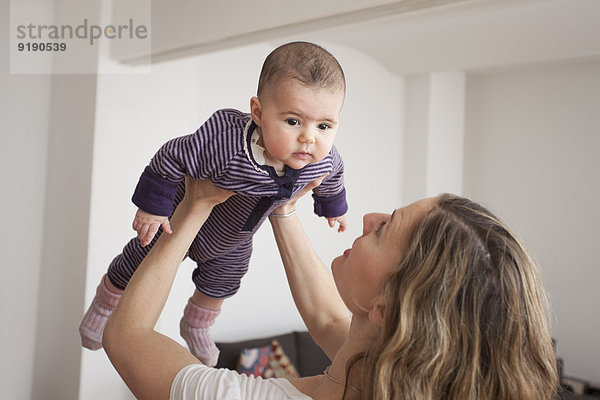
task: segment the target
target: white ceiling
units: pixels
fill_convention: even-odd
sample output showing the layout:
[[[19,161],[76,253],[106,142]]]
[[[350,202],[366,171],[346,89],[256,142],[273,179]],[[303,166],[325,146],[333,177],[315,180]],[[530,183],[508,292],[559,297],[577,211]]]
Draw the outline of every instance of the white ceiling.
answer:
[[[304,37],[330,41],[349,46],[368,54],[379,61],[391,71],[400,74],[411,74],[445,70],[463,70],[472,71],[542,62],[600,56],[600,0],[489,0],[445,6],[414,13],[392,15],[308,33]]]
[[[366,53],[380,62],[392,72],[403,75],[452,70],[478,71],[551,61],[567,60],[600,56],[600,0],[360,0],[364,8],[349,12],[339,9],[339,14],[322,17],[310,17],[319,10],[307,14],[302,22],[297,21],[272,28],[262,28],[234,35],[223,25],[216,39],[197,34],[185,33],[194,40],[192,44],[182,40],[169,30],[185,30],[187,25],[182,21],[175,22],[161,14],[153,17],[153,39],[152,59],[153,63],[267,41],[275,44],[297,39],[338,43]],[[282,0],[275,7],[271,0],[260,0],[256,14],[264,16],[263,11],[275,8],[278,14],[285,14],[289,6]],[[199,11],[189,7],[192,3],[178,0],[180,14],[198,15]],[[207,8],[205,14],[218,20],[232,14],[221,15],[218,10]],[[168,42],[164,49],[153,44],[160,39]],[[120,58],[122,62],[136,64],[135,58],[128,60]],[[311,7],[316,7],[314,0]]]

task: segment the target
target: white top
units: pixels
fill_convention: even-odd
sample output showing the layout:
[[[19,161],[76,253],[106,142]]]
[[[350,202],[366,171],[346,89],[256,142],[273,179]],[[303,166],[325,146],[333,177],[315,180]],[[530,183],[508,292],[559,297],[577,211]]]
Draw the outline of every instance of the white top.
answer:
[[[200,364],[191,364],[179,371],[172,384],[170,394],[170,400],[212,400],[249,400],[253,399],[260,400],[279,400],[283,399],[296,400],[312,400],[312,398],[303,394],[286,379],[282,378],[271,378],[267,379],[251,377],[226,369],[216,369]]]

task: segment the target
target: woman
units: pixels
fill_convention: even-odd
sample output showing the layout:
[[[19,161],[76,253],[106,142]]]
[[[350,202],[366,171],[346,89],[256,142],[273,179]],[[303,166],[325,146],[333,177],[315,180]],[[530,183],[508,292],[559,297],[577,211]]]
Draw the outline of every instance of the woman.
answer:
[[[295,215],[295,199],[280,208],[270,218],[295,302],[313,338],[333,362],[323,375],[290,380],[278,379],[265,381],[203,366],[182,346],[152,330],[166,300],[178,267],[194,236],[214,206],[231,195],[208,183],[189,180],[185,198],[172,217],[173,234],[162,236],[135,274],[104,332],[103,344],[114,366],[137,397],[201,399],[421,399],[551,399],[558,387],[555,358],[548,329],[545,293],[535,266],[519,243],[503,224],[485,209],[465,199],[448,195],[422,200],[388,214],[369,214],[364,217],[362,235],[354,241],[353,246],[332,262],[333,279],[316,256]]]

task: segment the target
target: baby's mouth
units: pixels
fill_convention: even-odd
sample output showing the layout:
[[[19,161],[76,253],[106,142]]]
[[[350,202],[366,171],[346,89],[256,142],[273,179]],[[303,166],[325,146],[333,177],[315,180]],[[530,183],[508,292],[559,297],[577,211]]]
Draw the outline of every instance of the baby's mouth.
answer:
[[[302,159],[305,159],[310,157],[312,155],[308,152],[297,152],[293,153],[295,157]]]

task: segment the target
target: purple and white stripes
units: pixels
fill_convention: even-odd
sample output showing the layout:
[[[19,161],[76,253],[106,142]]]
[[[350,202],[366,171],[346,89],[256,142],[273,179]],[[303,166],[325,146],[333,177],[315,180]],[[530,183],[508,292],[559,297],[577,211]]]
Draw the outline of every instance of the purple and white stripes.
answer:
[[[343,163],[335,148],[321,162],[309,165],[298,171],[288,167],[284,176],[278,177],[273,169],[267,166],[258,166],[250,153],[246,151],[254,125],[248,115],[236,110],[228,109],[217,111],[193,134],[173,139],[162,146],[141,176],[132,199],[138,207],[156,215],[171,215],[177,204],[182,200],[184,192],[184,178],[187,174],[196,179],[211,179],[217,186],[237,193],[225,202],[215,207],[192,244],[188,254],[198,265],[192,276],[198,290],[206,295],[216,298],[224,298],[232,295],[238,290],[241,277],[246,273],[252,249],[252,236],[275,207],[282,204],[295,195],[306,185],[324,174],[329,173],[320,186],[314,190],[315,211],[319,216],[333,217],[343,215],[347,210],[343,180]],[[112,283],[121,288],[125,287],[131,276],[156,239],[146,248],[141,247],[135,237],[127,244],[122,253],[114,259],[109,268],[108,276]]]

